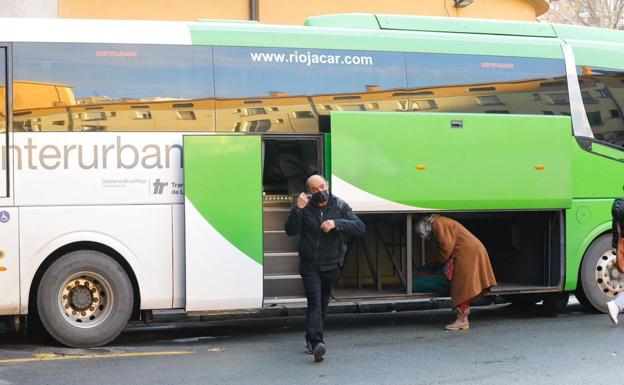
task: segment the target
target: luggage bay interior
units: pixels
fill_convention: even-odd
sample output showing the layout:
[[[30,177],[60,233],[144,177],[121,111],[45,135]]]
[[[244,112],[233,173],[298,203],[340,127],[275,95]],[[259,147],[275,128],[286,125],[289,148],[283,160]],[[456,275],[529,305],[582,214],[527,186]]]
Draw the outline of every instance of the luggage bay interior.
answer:
[[[350,239],[344,265],[332,297],[337,300],[354,301],[378,298],[425,298],[448,295],[448,284],[443,277],[441,265],[436,265],[437,246],[434,241],[424,241],[413,232],[414,224],[424,213],[358,213],[368,228],[364,236]],[[491,291],[496,294],[554,290],[562,285],[564,216],[562,211],[547,211],[449,212],[441,214],[457,220],[482,241],[488,251],[498,285]],[[303,285],[298,270],[297,237],[288,237],[284,231],[284,223],[297,195],[305,189],[305,181],[309,175],[324,172],[323,165],[324,154],[321,136],[313,135],[308,137],[266,136],[263,141],[264,245],[264,303],[298,301],[304,297]]]

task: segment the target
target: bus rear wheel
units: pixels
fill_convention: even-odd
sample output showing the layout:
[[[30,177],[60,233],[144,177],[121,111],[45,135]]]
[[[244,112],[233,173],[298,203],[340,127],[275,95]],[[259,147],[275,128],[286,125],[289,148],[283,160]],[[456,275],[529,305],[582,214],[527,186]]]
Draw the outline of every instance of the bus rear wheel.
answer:
[[[122,266],[109,256],[100,252],[88,250],[82,250],[68,253],[53,263],[43,275],[37,294],[37,308],[39,317],[47,332],[60,343],[72,347],[92,347],[104,345],[118,336],[127,324],[132,312],[134,295],[131,282]]]
[[[579,281],[576,295],[580,303],[593,310],[605,313],[608,311],[606,303],[614,298],[618,294],[624,291],[624,275],[620,274],[615,267],[615,253],[611,245],[611,234],[606,234],[601,236],[592,243],[584,255],[579,274]]]

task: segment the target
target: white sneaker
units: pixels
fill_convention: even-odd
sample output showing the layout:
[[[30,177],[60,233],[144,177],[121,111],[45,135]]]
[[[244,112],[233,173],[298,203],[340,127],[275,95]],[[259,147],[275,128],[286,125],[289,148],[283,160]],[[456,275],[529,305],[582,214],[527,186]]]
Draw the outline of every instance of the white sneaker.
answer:
[[[609,315],[613,323],[617,325],[618,323],[618,315],[620,311],[619,307],[617,305],[614,301],[608,301],[607,304]]]

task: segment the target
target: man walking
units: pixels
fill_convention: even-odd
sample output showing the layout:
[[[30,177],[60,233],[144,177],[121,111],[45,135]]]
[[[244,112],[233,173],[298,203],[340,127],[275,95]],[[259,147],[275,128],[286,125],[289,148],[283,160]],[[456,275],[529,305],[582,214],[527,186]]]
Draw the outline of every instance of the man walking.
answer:
[[[307,299],[306,322],[306,342],[307,352],[314,354],[314,361],[319,362],[324,359],[326,348],[323,338],[323,327],[331,293],[339,274],[347,247],[344,240],[344,234],[361,235],[365,233],[365,225],[353,212],[349,205],[339,198],[330,194],[327,181],[321,175],[313,175],[306,181],[308,194],[301,193],[285,224],[285,231],[290,236],[299,235],[299,248],[300,266],[299,271],[302,278]]]

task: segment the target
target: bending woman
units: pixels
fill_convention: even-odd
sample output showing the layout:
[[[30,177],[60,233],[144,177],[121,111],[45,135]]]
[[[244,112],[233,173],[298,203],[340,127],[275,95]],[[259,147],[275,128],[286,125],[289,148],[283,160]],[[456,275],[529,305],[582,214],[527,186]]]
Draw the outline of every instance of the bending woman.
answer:
[[[457,313],[456,321],[444,327],[448,330],[469,330],[468,318],[470,301],[482,295],[490,289],[496,282],[487,252],[483,244],[471,233],[457,221],[438,215],[428,215],[417,222],[415,230],[420,236],[426,239],[433,239],[437,243],[439,260],[446,263],[447,278],[451,280],[451,302]]]

